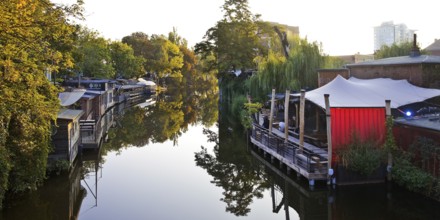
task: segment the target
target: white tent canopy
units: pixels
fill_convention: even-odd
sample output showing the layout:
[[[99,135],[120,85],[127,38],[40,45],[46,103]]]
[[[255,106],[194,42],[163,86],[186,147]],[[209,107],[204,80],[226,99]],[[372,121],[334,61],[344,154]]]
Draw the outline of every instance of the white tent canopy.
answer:
[[[155,85],[157,84],[152,81],[146,80],[142,78],[139,78],[137,84],[141,84],[149,86],[157,86]]]
[[[305,98],[323,108],[325,108],[324,94],[329,94],[330,107],[385,107],[385,100],[391,100],[391,108],[397,108],[401,106],[413,103],[420,102],[433,97],[440,96],[440,89],[430,89],[418,87],[411,84],[406,80],[395,80],[387,78],[367,79],[359,79],[352,77],[348,80],[338,75],[334,80],[323,86],[314,90],[306,92]],[[295,94],[292,96],[299,96],[299,94]]]
[[[76,90],[69,92],[63,92],[59,93],[59,98],[61,102],[61,106],[63,106],[63,107],[71,105],[78,101],[85,93],[87,91],[84,89],[76,89]]]

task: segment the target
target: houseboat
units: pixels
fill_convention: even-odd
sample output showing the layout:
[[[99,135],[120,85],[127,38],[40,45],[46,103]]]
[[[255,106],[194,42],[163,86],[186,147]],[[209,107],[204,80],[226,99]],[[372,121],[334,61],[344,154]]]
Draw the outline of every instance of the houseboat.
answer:
[[[58,114],[55,128],[52,135],[52,144],[53,148],[48,157],[48,162],[49,166],[54,162],[58,160],[64,160],[69,162],[70,166],[72,166],[78,154],[80,147],[82,143],[79,121],[81,117],[84,113],[82,110],[61,109]]]
[[[379,174],[378,178],[358,181],[344,178],[344,169],[339,165],[340,159],[336,151],[344,149],[352,142],[355,136],[360,141],[374,140],[380,146],[384,143],[386,132],[385,122],[387,117],[392,117],[391,109],[399,110],[405,112],[401,108],[409,104],[423,101],[433,97],[440,96],[440,90],[434,89],[426,89],[409,84],[406,80],[378,79],[363,80],[354,78],[345,79],[339,75],[329,83],[315,90],[293,94],[286,92],[283,112],[284,118],[281,122],[274,112],[275,104],[275,92],[273,90],[270,113],[264,111],[262,115],[267,117],[269,122],[264,123],[261,116],[253,125],[251,138],[251,142],[259,149],[286,166],[288,170],[293,170],[308,179],[312,186],[315,180],[327,180],[327,183],[335,183],[340,185],[347,184],[373,182],[382,182],[386,179]]]

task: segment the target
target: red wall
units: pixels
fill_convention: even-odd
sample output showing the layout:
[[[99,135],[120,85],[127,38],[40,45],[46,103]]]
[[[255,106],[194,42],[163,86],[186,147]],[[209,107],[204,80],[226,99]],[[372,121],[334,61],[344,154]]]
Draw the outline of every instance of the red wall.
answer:
[[[385,141],[386,127],[386,121],[385,108],[331,108],[331,118],[332,140],[332,148],[334,152],[338,150],[349,144],[353,135],[354,131],[361,141],[370,140],[378,141],[377,143],[381,144]],[[336,155],[333,152],[333,157]]]

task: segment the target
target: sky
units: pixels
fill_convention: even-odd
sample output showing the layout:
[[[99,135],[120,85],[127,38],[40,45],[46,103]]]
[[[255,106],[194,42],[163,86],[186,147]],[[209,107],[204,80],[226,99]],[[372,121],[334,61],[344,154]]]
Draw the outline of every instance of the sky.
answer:
[[[373,54],[374,42],[374,27],[379,26],[384,22],[392,21],[396,24],[405,24],[410,29],[416,30],[418,44],[424,49],[440,37],[440,18],[438,18],[438,0],[422,0],[416,1],[394,0],[374,0],[364,1],[342,0],[248,0],[249,5],[252,13],[261,15],[262,20],[276,22],[292,26],[298,26],[301,38],[307,38],[309,42],[315,42],[322,43],[324,53],[330,55],[351,55],[356,53],[365,54]],[[85,0],[85,20],[84,25],[91,29],[98,31],[103,37],[113,40],[119,40],[135,32],[143,32],[149,35],[156,34],[167,34],[176,28],[179,35],[188,40],[189,46],[193,46],[202,40],[207,30],[212,27],[222,18],[224,13],[221,8],[225,0]],[[57,3],[70,3],[75,0],[51,0]]]

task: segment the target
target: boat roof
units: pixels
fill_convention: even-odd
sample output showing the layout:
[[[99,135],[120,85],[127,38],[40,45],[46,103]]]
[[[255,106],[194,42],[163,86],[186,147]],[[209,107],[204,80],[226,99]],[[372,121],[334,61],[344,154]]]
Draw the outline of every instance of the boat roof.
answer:
[[[82,110],[64,109],[60,109],[59,113],[58,111],[57,119],[75,120],[76,118],[80,118],[84,113],[84,111]]]

